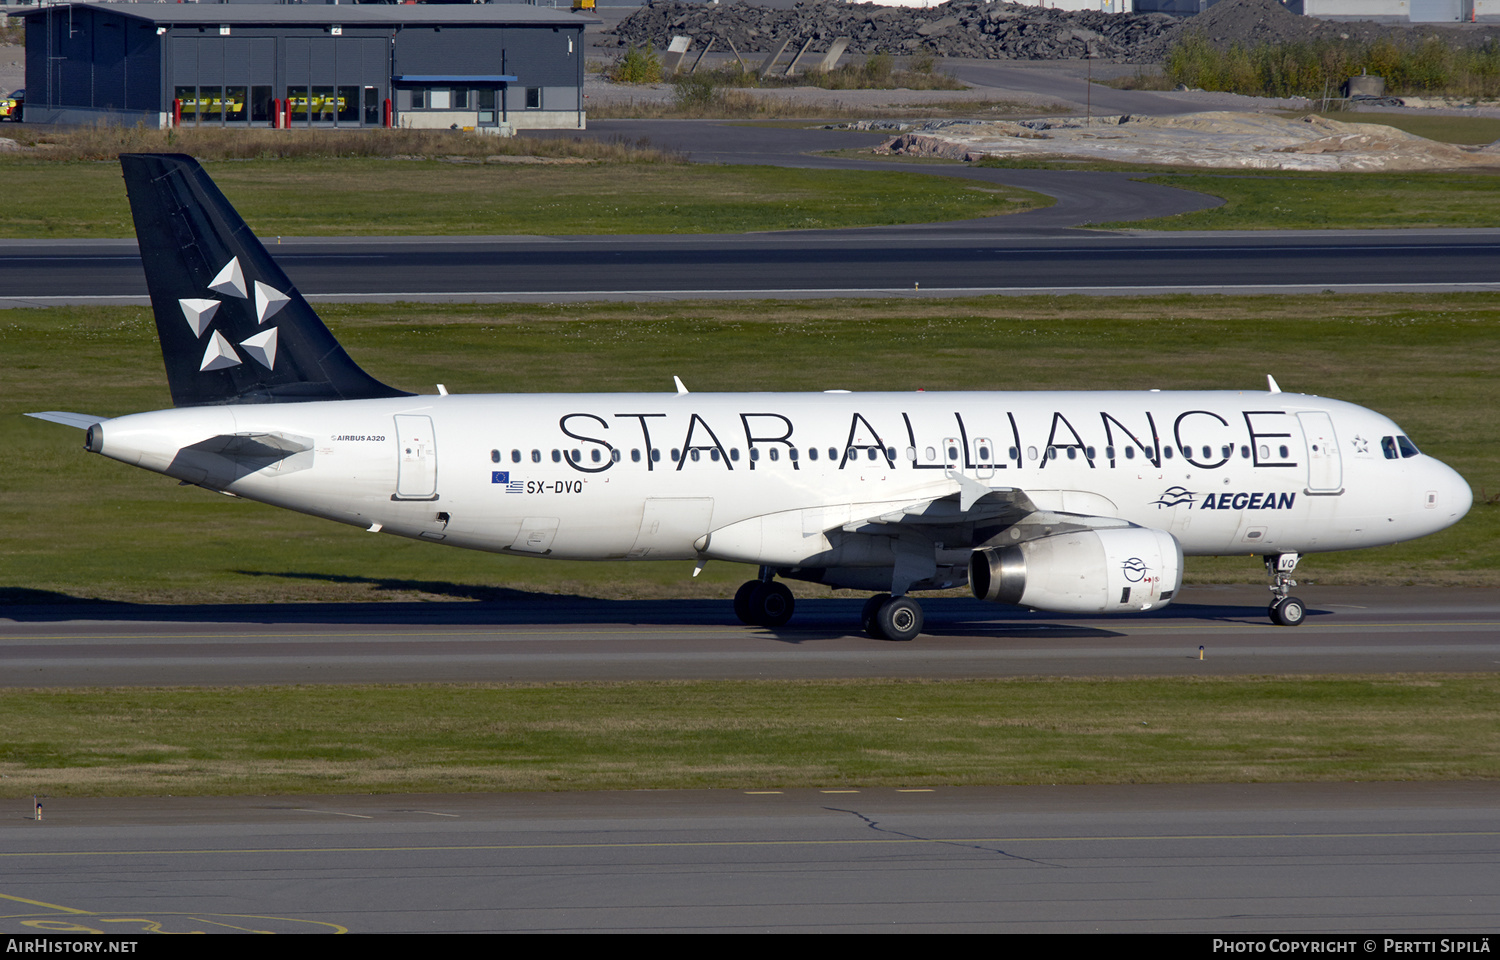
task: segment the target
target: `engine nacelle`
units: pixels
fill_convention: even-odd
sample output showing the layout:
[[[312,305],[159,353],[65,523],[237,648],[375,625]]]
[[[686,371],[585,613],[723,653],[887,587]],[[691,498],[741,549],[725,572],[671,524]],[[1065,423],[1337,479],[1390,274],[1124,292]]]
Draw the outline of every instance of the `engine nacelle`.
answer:
[[[1141,527],[1128,527],[1061,534],[1002,547],[974,551],[970,558],[969,579],[973,596],[986,601],[1020,605],[1051,612],[1089,614],[1143,611],[1167,605],[1182,587],[1183,554],[1179,542],[1166,531]]]

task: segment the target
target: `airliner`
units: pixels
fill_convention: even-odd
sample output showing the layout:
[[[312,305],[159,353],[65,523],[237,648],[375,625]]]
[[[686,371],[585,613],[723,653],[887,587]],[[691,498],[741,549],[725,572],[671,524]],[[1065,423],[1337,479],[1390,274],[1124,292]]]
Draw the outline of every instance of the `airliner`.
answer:
[[[778,630],[794,615],[788,579],[869,593],[860,626],[872,638],[906,642],[921,634],[924,614],[913,593],[965,586],[979,599],[1059,614],[1122,614],[1158,610],[1180,595],[1186,555],[1257,555],[1271,580],[1270,621],[1295,627],[1307,616],[1292,575],[1302,554],[1392,544],[1440,531],[1467,514],[1473,494],[1457,472],[1421,451],[1394,421],[1354,404],[1282,391],[1268,375],[1266,389],[1207,391],[693,393],[678,379],[660,393],[417,395],[387,386],[356,365],[196,161],[184,155],[138,154],[121,158],[174,408],[110,418],[54,411],[30,415],[86,430],[86,450],[201,487],[393,535],[483,551],[540,558],[687,561],[731,561],[759,567],[734,596],[733,611],[746,624]]]

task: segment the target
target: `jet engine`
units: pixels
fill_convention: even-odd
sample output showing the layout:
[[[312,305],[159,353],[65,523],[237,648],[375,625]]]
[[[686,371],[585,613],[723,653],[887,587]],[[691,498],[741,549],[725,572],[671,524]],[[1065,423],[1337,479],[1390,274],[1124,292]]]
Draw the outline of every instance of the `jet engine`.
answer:
[[[1181,588],[1183,564],[1182,547],[1169,532],[1143,527],[1083,530],[972,552],[969,567],[969,581],[974,597],[992,602],[1020,605],[1051,612],[1089,614],[1134,612],[1167,605]]]

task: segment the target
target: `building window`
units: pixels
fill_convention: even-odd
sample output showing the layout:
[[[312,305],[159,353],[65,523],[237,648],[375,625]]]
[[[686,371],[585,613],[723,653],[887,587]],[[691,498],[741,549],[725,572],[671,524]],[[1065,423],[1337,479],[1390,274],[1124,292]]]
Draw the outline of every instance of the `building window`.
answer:
[[[223,110],[224,119],[226,123],[246,123],[249,118],[247,107],[247,88],[242,86],[225,88]]]
[[[360,120],[360,97],[361,89],[357,86],[339,86],[337,90],[337,121],[341,124],[359,125]]]
[[[443,110],[450,109],[451,101],[451,91],[446,88],[433,88],[428,91],[428,109]]]
[[[411,91],[411,105],[412,109],[425,109],[427,106],[427,92],[426,88],[413,88]]]
[[[304,86],[295,86],[287,88],[287,99],[289,123],[306,123],[309,115],[309,88]]]
[[[542,105],[542,93],[541,88],[535,87],[528,87],[526,90],[526,109],[540,109]]]

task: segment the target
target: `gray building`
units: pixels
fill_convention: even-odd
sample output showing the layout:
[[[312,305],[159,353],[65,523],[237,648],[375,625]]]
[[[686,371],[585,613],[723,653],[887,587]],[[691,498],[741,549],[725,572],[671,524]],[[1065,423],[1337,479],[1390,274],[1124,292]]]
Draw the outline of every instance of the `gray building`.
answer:
[[[565,11],[522,5],[348,5],[77,3],[40,8],[26,13],[26,121],[49,123],[113,122],[161,127],[171,125],[469,128],[503,134],[522,129],[583,129],[584,26],[592,19]]]

